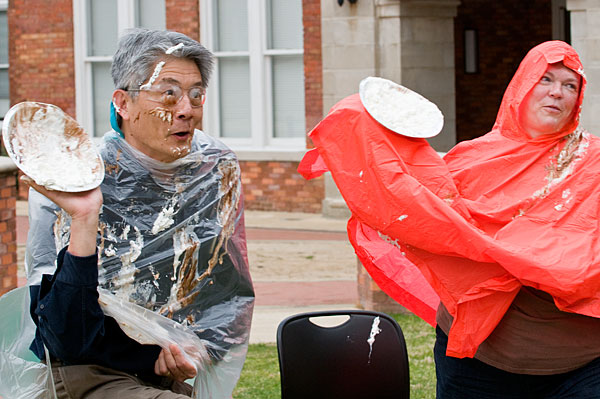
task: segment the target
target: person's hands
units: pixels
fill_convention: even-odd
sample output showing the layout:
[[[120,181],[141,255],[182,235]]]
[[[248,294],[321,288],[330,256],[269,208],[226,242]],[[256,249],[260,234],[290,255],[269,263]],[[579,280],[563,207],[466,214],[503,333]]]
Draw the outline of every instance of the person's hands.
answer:
[[[155,373],[158,375],[165,376],[181,382],[196,376],[197,372],[196,367],[186,359],[185,355],[178,345],[174,344],[170,344],[168,349],[164,348],[161,351],[158,358],[155,363]]]
[[[72,255],[79,256],[84,256],[93,255],[96,251],[96,239],[98,227],[99,212],[103,200],[101,191],[99,187],[88,191],[80,192],[66,192],[50,190],[35,183],[32,179],[27,176],[23,176],[21,180],[52,201],[71,216],[71,237],[68,250]]]
[[[24,174],[20,180],[27,184],[45,196],[69,214],[73,219],[84,218],[89,214],[98,215],[102,202],[102,195],[100,189],[96,188],[88,191],[80,192],[66,192],[50,190],[35,183],[35,181]]]

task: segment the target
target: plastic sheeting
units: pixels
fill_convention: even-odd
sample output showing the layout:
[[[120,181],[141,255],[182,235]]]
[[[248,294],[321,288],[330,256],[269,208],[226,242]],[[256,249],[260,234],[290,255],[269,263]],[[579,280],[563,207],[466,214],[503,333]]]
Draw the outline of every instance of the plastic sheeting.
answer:
[[[254,297],[248,266],[241,196],[240,169],[234,154],[219,142],[196,130],[190,154],[169,164],[157,162],[131,147],[115,132],[106,133],[101,153],[106,167],[105,179],[101,186],[104,198],[100,219],[99,248],[99,269],[100,301],[105,313],[114,317],[128,335],[142,343],[158,343],[165,348],[171,342],[177,342],[196,363],[199,372],[195,382],[195,398],[229,398],[241,372],[247,349]],[[39,284],[43,273],[53,272],[56,254],[68,241],[68,217],[46,198],[31,189],[30,194],[30,226],[26,257],[26,266],[29,284]]]
[[[48,370],[46,364],[40,363],[38,358],[29,350],[29,345],[34,337],[36,328],[28,313],[21,310],[28,309],[30,301],[28,287],[20,287],[9,292],[0,297],[0,347],[0,397],[7,399],[20,399],[24,398],[39,399],[51,398],[47,387],[48,379]]]
[[[455,319],[449,334],[448,355],[472,358],[480,343],[494,330],[523,284],[550,293],[559,309],[600,318],[600,246],[599,237],[600,193],[600,139],[577,129],[585,82],[582,66],[575,51],[565,43],[554,41],[535,47],[525,58],[507,89],[493,131],[480,138],[459,144],[442,159],[424,140],[403,137],[378,124],[363,107],[357,94],[341,100],[310,134],[316,148],[307,152],[298,169],[308,179],[329,170],[353,215],[348,226],[349,236],[362,263],[380,286],[395,299],[433,325],[438,295]],[[557,133],[532,139],[521,129],[519,120],[520,104],[545,72],[549,64],[560,62],[582,76],[580,93],[572,119]]]

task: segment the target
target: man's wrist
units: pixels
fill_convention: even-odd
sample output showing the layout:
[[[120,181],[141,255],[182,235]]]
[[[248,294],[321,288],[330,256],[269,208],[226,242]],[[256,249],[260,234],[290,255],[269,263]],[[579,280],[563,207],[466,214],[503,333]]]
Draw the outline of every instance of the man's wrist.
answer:
[[[96,242],[98,227],[98,222],[99,218],[97,214],[90,214],[83,216],[71,219],[70,240],[68,250],[70,254],[80,257],[92,256],[97,251]]]

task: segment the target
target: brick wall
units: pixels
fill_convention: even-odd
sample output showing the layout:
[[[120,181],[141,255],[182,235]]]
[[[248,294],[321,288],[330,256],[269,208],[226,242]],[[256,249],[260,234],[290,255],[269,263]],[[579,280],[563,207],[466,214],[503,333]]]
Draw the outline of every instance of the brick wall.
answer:
[[[551,2],[546,0],[532,0],[528,1],[512,0],[497,1],[477,0],[462,0],[457,10],[458,14],[455,20],[456,102],[456,119],[457,141],[465,140],[480,136],[490,131],[495,121],[504,91],[522,59],[530,48],[544,41],[551,40],[552,32]],[[464,74],[464,29],[476,29],[479,43],[479,72],[474,74]]]
[[[321,7],[320,0],[304,0],[302,5],[303,9],[304,45],[304,66],[305,88],[305,108],[306,130],[308,132],[317,125],[319,121],[323,118],[322,62],[321,25]],[[307,147],[313,148],[311,141],[307,136]]]
[[[199,18],[199,0],[166,0],[166,23],[167,29],[179,32],[184,34],[195,40],[199,40],[199,29],[200,25]]]
[[[321,201],[324,195],[323,179],[319,178],[307,181],[297,172],[298,162],[266,161],[240,161],[244,194],[245,208],[251,210],[307,212],[312,213],[321,212]]]
[[[17,287],[17,255],[16,232],[16,170],[13,168],[5,168],[3,163],[13,164],[5,157],[1,157],[0,160],[0,295],[4,294],[12,289]]]
[[[75,116],[75,93],[72,6],[71,0],[11,0],[8,7],[9,49],[9,79],[11,104],[32,100],[55,104],[73,117]],[[19,190],[19,197],[23,199],[27,198],[27,189],[21,184]]]

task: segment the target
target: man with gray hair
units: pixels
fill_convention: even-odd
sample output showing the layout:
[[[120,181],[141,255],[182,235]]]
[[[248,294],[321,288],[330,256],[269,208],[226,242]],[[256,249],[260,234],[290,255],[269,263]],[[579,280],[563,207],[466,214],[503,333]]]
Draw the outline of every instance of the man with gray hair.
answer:
[[[212,54],[197,42],[176,32],[135,29],[122,36],[110,70],[116,87],[111,103],[111,131],[105,135],[101,152],[105,167],[105,179],[99,188],[81,193],[52,192],[30,181],[30,229],[27,242],[26,265],[32,301],[30,312],[38,330],[30,349],[50,366],[58,398],[179,398],[192,396],[192,387],[183,382],[195,377],[194,397],[230,397],[245,360],[254,296],[247,262],[239,165],[234,154],[224,145],[200,131],[205,93],[213,63]]]

